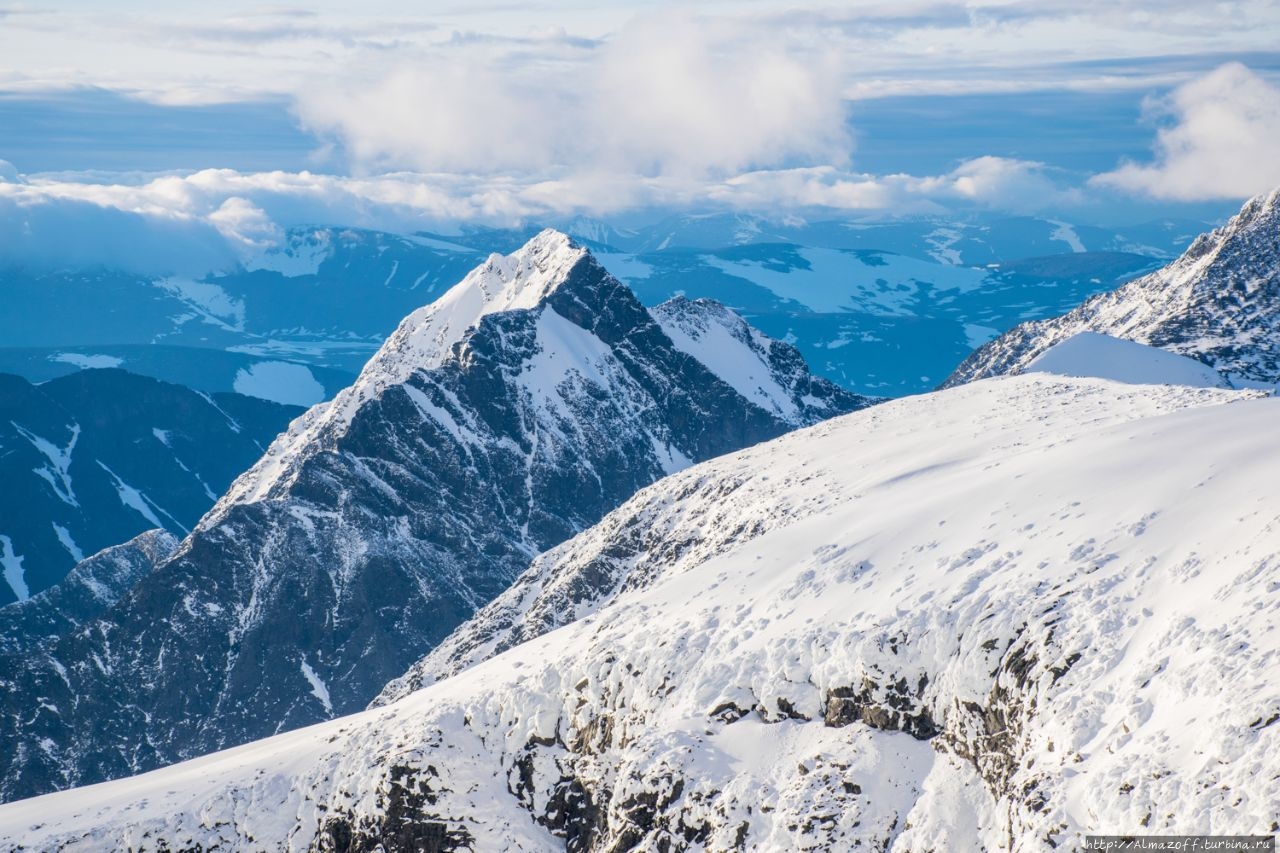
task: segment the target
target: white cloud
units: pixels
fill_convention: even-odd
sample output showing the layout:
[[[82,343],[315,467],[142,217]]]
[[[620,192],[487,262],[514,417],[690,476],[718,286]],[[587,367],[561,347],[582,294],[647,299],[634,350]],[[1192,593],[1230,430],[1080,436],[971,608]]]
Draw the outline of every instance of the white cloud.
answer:
[[[938,176],[871,176],[827,166],[755,170],[727,177],[676,175],[622,176],[599,171],[558,170],[549,176],[519,179],[505,175],[395,173],[364,177],[281,172],[243,173],[231,170],[207,170],[183,176],[168,175],[132,183],[106,183],[101,176],[33,176],[0,183],[0,263],[62,268],[109,267],[150,275],[198,274],[230,268],[280,241],[288,227],[322,224],[362,227],[405,233],[421,230],[451,230],[464,223],[504,226],[544,222],[581,213],[603,215],[645,209],[736,210],[777,217],[796,212],[807,214],[941,212],[954,207],[1003,207],[1030,211],[1040,205],[1072,203],[1072,191],[1058,187],[1042,164],[988,157],[962,163],[954,171]]]
[[[637,18],[604,47],[588,71],[589,92],[585,114],[579,118],[590,146],[584,153],[605,166],[649,174],[720,174],[790,163],[842,165],[848,161],[852,146],[835,61],[826,48],[811,41],[802,57],[778,34],[752,28],[734,27],[670,14]]]
[[[1157,198],[1183,201],[1244,198],[1280,186],[1280,90],[1239,63],[1229,63],[1198,79],[1181,86],[1166,98],[1148,104],[1151,113],[1173,118],[1173,125],[1159,129],[1154,146],[1155,162],[1148,164],[1126,163],[1115,170],[1095,177],[1091,183],[1133,191]]]
[[[605,43],[584,45],[556,41],[535,51],[466,49],[434,52],[430,58],[394,65],[380,75],[337,84],[327,80],[300,95],[297,110],[306,127],[340,141],[359,171],[398,169],[476,173],[528,173],[568,167],[580,172],[605,171],[649,176],[727,175],[750,167],[846,162],[852,145],[836,65],[812,44],[803,56],[781,33],[671,13],[637,18]]]
[[[559,126],[550,118],[561,114],[550,95],[492,67],[481,51],[473,51],[448,62],[437,59],[394,69],[375,82],[309,90],[301,96],[296,110],[306,128],[340,139],[353,162],[365,171],[408,168],[432,171],[507,171],[545,168],[556,160]]]
[[[259,207],[246,199],[232,195],[207,217],[209,223],[233,244],[238,243],[248,250],[264,249],[278,245],[284,235],[281,228]]]
[[[1025,212],[1073,206],[1083,201],[1077,190],[1054,179],[1054,172],[1042,163],[989,156],[963,161],[949,173],[932,176],[901,174],[878,176],[853,173],[829,167],[763,171],[745,174],[702,190],[705,196],[727,206],[757,212],[793,209],[816,209],[834,212],[942,213],[962,206]]]
[[[93,85],[143,94],[161,103],[209,102],[294,93],[342,68],[352,75],[393,55],[410,64],[447,53],[460,42],[485,53],[545,54],[547,45],[622,40],[635,13],[679,17],[675,9],[694,9],[704,17],[719,16],[719,26],[740,26],[832,52],[848,87],[880,94],[891,91],[931,91],[958,83],[983,90],[1001,90],[1015,81],[1054,86],[1069,78],[1074,86],[1113,85],[1116,75],[1099,61],[1167,60],[1162,72],[1185,73],[1205,66],[1202,57],[1274,52],[1280,8],[1273,0],[1232,0],[1223,4],[1195,0],[871,0],[855,3],[755,0],[749,3],[654,4],[648,0],[584,3],[573,0],[537,0],[526,4],[461,3],[450,0],[365,0],[361,4],[311,3],[307,9],[200,3],[189,0],[119,0],[114,3],[23,4],[6,12],[0,29],[1,85]],[[1136,67],[1126,85],[1143,89],[1151,74]],[[577,63],[568,59],[584,84],[592,62]]]
[[[1024,212],[1080,203],[1082,199],[1078,190],[1064,186],[1053,177],[1053,171],[1044,163],[990,156],[983,156],[963,162],[949,174],[921,180],[914,189],[919,193],[969,201],[988,207]]]

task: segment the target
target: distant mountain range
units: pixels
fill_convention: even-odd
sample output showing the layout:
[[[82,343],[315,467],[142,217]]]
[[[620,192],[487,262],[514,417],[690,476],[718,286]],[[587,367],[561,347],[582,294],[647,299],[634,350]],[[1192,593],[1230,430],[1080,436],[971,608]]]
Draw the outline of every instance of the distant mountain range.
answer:
[[[943,221],[773,223],[744,215],[680,216],[632,229],[580,217],[561,226],[582,240],[650,307],[677,295],[714,298],[741,312],[766,333],[794,344],[819,374],[860,393],[896,395],[924,390],[934,385],[975,347],[1021,321],[1059,314],[1092,295],[1156,267],[1185,248],[1205,224],[1167,220],[1130,228],[1104,229],[1031,218]],[[533,235],[534,230],[466,229],[457,234],[396,235],[352,228],[317,227],[292,229],[280,245],[251,258],[237,271],[193,278],[148,278],[106,270],[3,269],[0,282],[10,310],[0,317],[0,369],[38,382],[88,366],[115,366],[208,392],[235,391],[303,406],[330,398],[350,382],[404,315],[435,298],[491,253],[513,251]]]
[[[145,549],[157,562],[148,570],[136,544],[118,556],[142,567],[138,581],[98,614],[66,620],[73,628],[50,643],[47,630],[0,661],[0,790],[7,799],[125,775],[361,709],[385,686],[511,583],[535,555],[578,533],[642,488],[674,470],[873,403],[811,374],[794,347],[768,339],[718,303],[677,299],[648,311],[579,244],[548,230],[510,256],[493,256],[442,297],[405,318],[350,388],[298,418],[175,549]]]

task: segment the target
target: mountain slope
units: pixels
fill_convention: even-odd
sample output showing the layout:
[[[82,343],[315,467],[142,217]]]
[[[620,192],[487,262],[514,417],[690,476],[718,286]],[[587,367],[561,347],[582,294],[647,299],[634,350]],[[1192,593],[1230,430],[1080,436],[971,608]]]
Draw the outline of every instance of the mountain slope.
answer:
[[[57,583],[84,556],[125,541],[149,529],[160,527],[185,536],[227,487],[257,459],[269,443],[302,410],[235,394],[207,395],[179,386],[113,369],[93,369],[34,385],[19,377],[0,374],[0,530],[0,555],[5,583],[0,583],[0,605],[33,595]]]
[[[1171,265],[1108,293],[1095,296],[1062,317],[1022,324],[974,352],[944,384],[944,388],[990,376],[1020,372],[1051,346],[1086,330],[1154,346],[1196,359],[1212,367],[1239,386],[1280,384],[1280,193],[1279,189],[1251,200],[1225,226],[1199,238]]]
[[[578,619],[387,706],[134,779],[0,807],[0,839],[37,849],[159,846],[196,850],[559,849],[1017,850],[1074,849],[1086,832],[1273,833],[1280,788],[1279,587],[1280,531],[1269,505],[1278,471],[1272,442],[1280,401],[1230,391],[1121,384],[1038,376],[1004,378],[885,404],[681,472],[639,493],[592,529],[540,559],[529,573],[544,590],[527,598],[535,603],[579,583]]]
[[[366,367],[355,385],[296,420],[253,468],[241,476],[178,549],[101,619],[64,638],[25,671],[12,694],[0,697],[0,755],[15,755],[16,745],[47,737],[51,747],[8,764],[0,789],[7,798],[127,774],[363,708],[383,687],[510,584],[536,554],[586,528],[639,489],[678,468],[870,403],[808,374],[793,348],[746,334],[754,367],[723,380],[714,357],[689,334],[678,348],[649,313],[582,248],[556,232],[544,232],[512,256],[493,256],[435,303],[410,315]],[[692,329],[733,322],[713,303],[687,302],[664,313]],[[744,375],[762,389],[770,408],[748,398]]]

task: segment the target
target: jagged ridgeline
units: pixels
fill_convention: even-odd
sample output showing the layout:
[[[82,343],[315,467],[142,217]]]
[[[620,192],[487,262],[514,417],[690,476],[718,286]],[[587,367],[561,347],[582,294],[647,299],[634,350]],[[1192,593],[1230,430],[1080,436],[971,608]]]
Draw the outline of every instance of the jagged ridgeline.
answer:
[[[536,555],[591,525],[639,489],[678,469],[872,403],[811,375],[793,347],[764,337],[718,303],[677,299],[649,312],[581,246],[549,230],[510,256],[493,256],[438,301],[407,317],[350,388],[296,420],[173,552],[153,548],[159,563],[110,609],[52,641],[45,632],[25,651],[11,650],[1,669],[3,794],[6,799],[122,776],[361,709],[385,686],[511,583]]]
[[[1137,279],[1116,290],[1093,297],[1062,317],[1024,323],[980,348],[962,363],[942,387],[948,387],[992,376],[1021,373],[1045,351],[1081,332],[1097,332],[1164,349],[1195,359],[1215,369],[1234,387],[1274,386],[1280,382],[1280,189],[1252,198],[1224,227],[1198,237],[1182,256],[1163,269]]]

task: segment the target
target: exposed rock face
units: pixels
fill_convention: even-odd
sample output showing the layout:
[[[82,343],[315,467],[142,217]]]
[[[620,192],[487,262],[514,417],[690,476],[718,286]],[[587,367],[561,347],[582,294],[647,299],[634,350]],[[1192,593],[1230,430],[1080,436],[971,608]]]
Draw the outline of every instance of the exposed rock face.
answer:
[[[943,385],[947,387],[991,376],[1021,372],[1050,347],[1086,330],[1154,346],[1196,359],[1212,367],[1237,386],[1280,384],[1280,191],[1252,198],[1224,227],[1199,237],[1180,258],[1161,270],[1134,280],[1114,291],[1096,296],[1062,317],[1022,324],[974,352]]]
[[[115,369],[90,369],[35,385],[17,376],[0,374],[0,566],[0,606],[40,592],[61,580],[80,559],[160,526],[177,535],[186,535],[233,481],[260,457],[265,447],[303,410],[226,392],[211,395]]]
[[[511,583],[535,555],[584,529],[641,488],[671,471],[871,402],[808,375],[793,348],[752,335],[742,322],[710,302],[666,307],[659,322],[583,249],[556,232],[545,232],[511,257],[494,256],[440,300],[408,317],[350,388],[296,421],[208,514],[175,553],[98,620],[59,641],[50,652],[66,671],[38,658],[5,703],[4,744],[27,741],[32,724],[17,722],[18,707],[28,716],[38,694],[51,700],[37,711],[50,748],[9,763],[1,789],[8,798],[124,775],[361,709],[386,685]],[[754,361],[722,379],[716,357],[698,339],[718,329]],[[674,342],[662,324],[679,322],[684,334]]]
[[[1277,695],[1280,534],[1271,501],[1280,464],[1272,448],[1279,401],[1248,392],[1113,383],[1029,374],[898,400],[681,471],[650,487],[529,569],[523,613],[551,613],[558,598],[579,617],[553,631],[527,630],[526,641],[492,657],[477,648],[473,665],[391,704],[138,778],[0,807],[0,842],[37,848],[383,850],[865,850],[919,853],[942,850],[1071,851],[1102,828],[1137,827],[1153,834],[1273,833],[1280,782],[1280,699]]]

